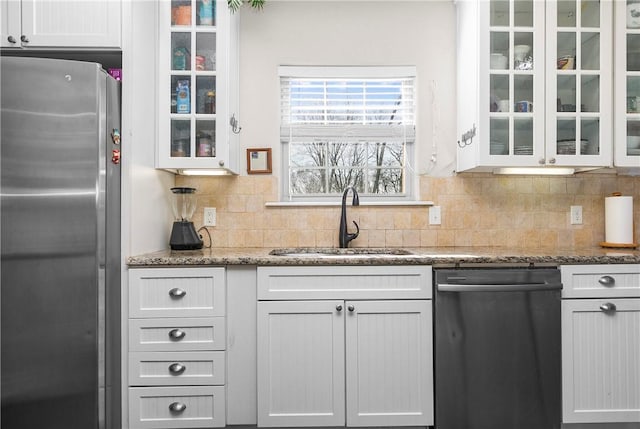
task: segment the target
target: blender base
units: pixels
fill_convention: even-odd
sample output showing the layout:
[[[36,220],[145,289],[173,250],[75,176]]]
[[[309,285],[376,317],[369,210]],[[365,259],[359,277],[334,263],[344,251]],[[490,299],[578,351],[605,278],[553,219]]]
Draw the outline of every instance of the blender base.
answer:
[[[198,235],[192,222],[186,221],[175,221],[172,228],[170,240],[170,248],[173,250],[195,250],[203,248],[203,242]]]

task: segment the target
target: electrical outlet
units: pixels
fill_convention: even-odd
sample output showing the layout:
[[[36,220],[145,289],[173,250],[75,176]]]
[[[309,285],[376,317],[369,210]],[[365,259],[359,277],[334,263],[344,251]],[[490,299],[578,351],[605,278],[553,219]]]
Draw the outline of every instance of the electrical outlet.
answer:
[[[204,218],[203,216],[204,221],[203,222],[204,226],[215,226],[216,224],[216,208],[206,207],[204,209]]]
[[[582,206],[571,206],[570,211],[570,223],[573,225],[579,225],[583,223],[583,219]]]
[[[433,206],[429,207],[429,224],[432,225],[440,225],[441,223],[441,207],[439,206]]]

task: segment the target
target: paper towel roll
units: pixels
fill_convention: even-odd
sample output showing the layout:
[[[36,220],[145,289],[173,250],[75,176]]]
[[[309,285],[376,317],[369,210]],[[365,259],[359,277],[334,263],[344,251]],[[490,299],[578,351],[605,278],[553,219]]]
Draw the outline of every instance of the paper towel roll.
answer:
[[[633,214],[633,198],[630,196],[612,196],[605,198],[605,239],[607,243],[616,244],[634,244]]]

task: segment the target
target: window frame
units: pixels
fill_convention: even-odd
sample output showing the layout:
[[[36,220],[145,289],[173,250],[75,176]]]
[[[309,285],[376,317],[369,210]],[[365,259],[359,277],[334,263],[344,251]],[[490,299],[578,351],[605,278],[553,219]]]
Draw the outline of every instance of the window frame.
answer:
[[[404,139],[404,160],[403,171],[404,193],[395,195],[365,194],[367,201],[379,203],[407,203],[416,200],[415,192],[416,188],[415,183],[417,175],[413,167],[415,163],[416,141],[417,95],[417,75],[415,66],[342,66],[338,67],[326,66],[279,66],[278,71],[279,82],[286,77],[319,79],[371,79],[384,78],[411,79],[413,86],[413,104],[412,108],[413,124],[405,127],[412,127],[413,131],[410,140]],[[282,87],[280,83],[280,107],[279,111],[281,162],[281,202],[315,203],[324,204],[336,201],[337,194],[326,194],[290,195],[290,188],[291,166],[289,162],[290,141],[283,138],[283,128],[289,128],[283,126],[282,91]]]

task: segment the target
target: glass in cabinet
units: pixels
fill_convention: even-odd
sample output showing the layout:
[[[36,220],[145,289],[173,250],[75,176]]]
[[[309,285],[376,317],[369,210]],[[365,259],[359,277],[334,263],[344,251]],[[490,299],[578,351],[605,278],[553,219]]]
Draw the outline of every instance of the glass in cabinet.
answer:
[[[612,86],[612,2],[596,0],[560,0],[547,3],[547,28],[552,28],[547,37],[548,62],[547,73],[547,127],[546,162],[550,164],[592,167],[610,166],[612,162],[611,132],[612,128],[612,107],[610,94]]]
[[[236,138],[229,128],[229,119],[235,111],[237,100],[236,78],[232,74],[237,72],[237,19],[230,14],[225,2],[217,0],[173,0],[160,3],[159,48],[159,131],[156,162],[158,168],[181,169],[193,168],[200,169],[224,168],[233,171],[237,166],[237,148],[232,147]]]
[[[615,44],[616,48],[615,53],[615,90],[614,94],[615,112],[614,144],[615,158],[614,162],[616,167],[634,167],[640,170],[640,1],[636,0],[616,1],[615,8]]]

